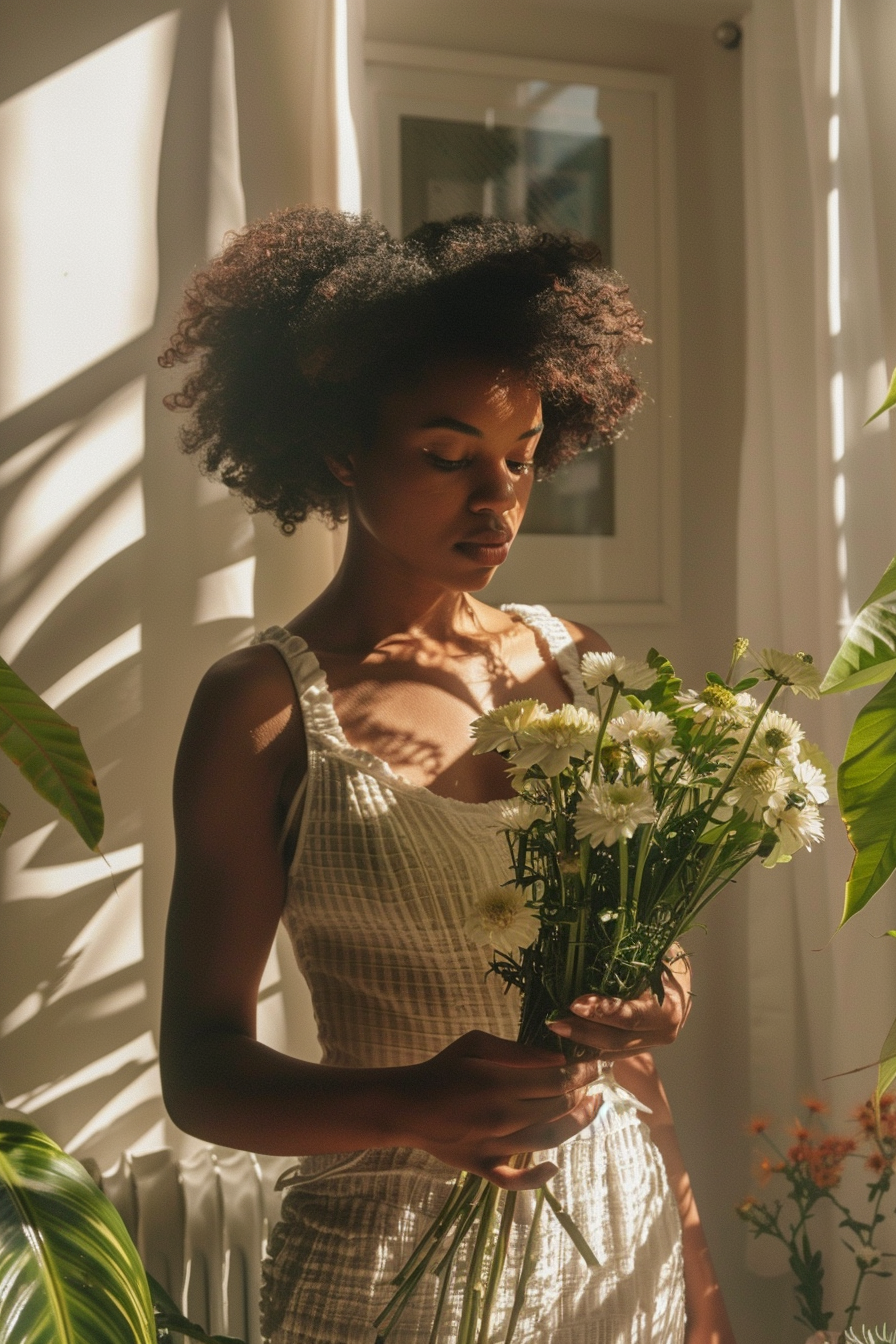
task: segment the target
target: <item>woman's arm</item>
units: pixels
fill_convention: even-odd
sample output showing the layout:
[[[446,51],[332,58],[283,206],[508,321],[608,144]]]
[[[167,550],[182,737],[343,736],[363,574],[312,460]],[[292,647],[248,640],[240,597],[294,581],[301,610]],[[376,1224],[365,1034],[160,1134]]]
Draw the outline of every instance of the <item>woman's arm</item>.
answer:
[[[643,1054],[618,1061],[614,1068],[616,1079],[651,1109],[651,1114],[644,1116],[653,1140],[663,1159],[670,1187],[677,1201],[682,1226],[687,1323],[686,1344],[735,1344],[733,1333],[706,1242],[698,1210],[680,1149],[668,1100],[651,1055]]]
[[[521,1173],[507,1164],[512,1154],[555,1147],[592,1121],[599,1100],[586,1094],[597,1068],[590,1060],[569,1067],[556,1053],[520,1046],[479,1032],[468,1033],[432,1059],[400,1069],[337,1068],[295,1060],[255,1040],[257,992],[285,901],[285,876],[278,846],[286,780],[297,782],[304,768],[305,746],[300,713],[289,674],[277,651],[262,645],[222,660],[203,680],[188,719],[177,764],[174,791],[177,861],[167,931],[160,1060],[165,1101],[176,1124],[205,1140],[254,1151],[285,1155],[340,1152],[372,1147],[414,1145],[457,1167],[488,1176],[498,1184],[522,1188],[541,1184],[556,1171],[549,1162]]]

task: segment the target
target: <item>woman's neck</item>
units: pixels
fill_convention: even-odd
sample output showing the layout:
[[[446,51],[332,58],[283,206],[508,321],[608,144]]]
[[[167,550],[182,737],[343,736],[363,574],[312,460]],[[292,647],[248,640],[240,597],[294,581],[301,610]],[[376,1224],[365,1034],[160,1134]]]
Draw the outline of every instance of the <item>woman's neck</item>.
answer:
[[[396,635],[448,644],[487,636],[501,624],[501,615],[465,592],[450,589],[415,570],[379,545],[368,533],[360,539],[350,526],[345,552],[339,570],[323,593],[291,623],[313,648],[347,654],[365,654]]]

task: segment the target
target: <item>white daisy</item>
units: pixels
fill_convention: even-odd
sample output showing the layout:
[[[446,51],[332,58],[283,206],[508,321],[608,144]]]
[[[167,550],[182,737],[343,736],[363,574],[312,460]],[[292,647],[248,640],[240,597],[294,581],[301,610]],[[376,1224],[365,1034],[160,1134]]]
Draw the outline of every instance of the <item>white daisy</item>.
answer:
[[[809,762],[823,773],[826,787],[829,795],[835,792],[837,780],[836,770],[820,746],[804,739],[800,742],[799,759],[805,762]]]
[[[759,820],[768,809],[775,807],[784,808],[786,804],[787,788],[787,779],[782,769],[772,762],[759,758],[748,758],[738,769],[730,789],[724,797],[724,802],[747,813],[751,820]]]
[[[543,806],[532,803],[524,798],[502,801],[499,807],[500,825],[496,828],[502,831],[507,830],[522,831],[526,830],[537,821],[546,821],[549,817],[548,809]]]
[[[657,679],[656,673],[645,661],[631,660],[611,652],[602,653],[586,653],[581,660],[581,671],[583,682],[587,689],[594,689],[609,682],[613,685],[631,691],[647,689],[654,685]]]
[[[781,862],[789,862],[793,854],[803,847],[810,851],[812,843],[819,842],[823,839],[823,822],[817,807],[809,801],[802,808],[787,804],[781,811],[770,809],[764,814],[765,823],[776,833],[777,844],[769,856],[763,860],[763,866],[770,868]]]
[[[657,818],[655,803],[649,785],[643,781],[632,786],[619,783],[601,784],[589,790],[579,802],[575,823],[576,836],[580,840],[588,837],[594,849],[601,843],[611,847],[620,837],[631,838],[639,825],[654,822]]]
[[[629,746],[635,761],[641,769],[647,769],[651,760],[664,763],[676,754],[670,750],[675,730],[674,725],[667,715],[661,712],[631,709],[611,720],[607,726],[607,736],[619,744]]]
[[[800,653],[792,655],[773,649],[763,649],[760,654],[758,670],[762,672],[766,679],[779,681],[790,688],[796,694],[804,694],[811,699],[819,699],[822,674],[813,662],[811,655]]]
[[[729,687],[710,682],[700,693],[690,690],[679,694],[676,698],[685,709],[692,709],[696,722],[703,722],[712,719],[722,724],[745,725],[749,723],[758,710],[758,706],[753,698],[745,692],[734,692]]]
[[[793,779],[796,787],[794,791],[809,799],[814,804],[821,805],[827,802],[830,796],[824,770],[812,761],[807,759],[796,764],[792,770]]]
[[[489,751],[504,752],[514,745],[519,733],[526,727],[548,712],[546,706],[533,698],[510,702],[491,710],[477,718],[471,726],[471,733],[475,740],[473,754],[482,754]]]
[[[543,713],[518,734],[518,746],[509,753],[515,769],[540,766],[547,776],[554,776],[568,768],[572,759],[582,760],[595,747],[601,722],[591,711],[571,705],[564,705],[560,710]]]
[[[533,943],[538,935],[539,921],[535,912],[527,907],[525,890],[517,887],[496,887],[482,894],[474,901],[464,924],[464,932],[477,946],[489,946],[498,951],[513,954]]]
[[[795,720],[780,712],[772,710],[766,714],[753,738],[750,751],[770,761],[794,763],[799,759],[799,746],[804,737],[803,729]]]

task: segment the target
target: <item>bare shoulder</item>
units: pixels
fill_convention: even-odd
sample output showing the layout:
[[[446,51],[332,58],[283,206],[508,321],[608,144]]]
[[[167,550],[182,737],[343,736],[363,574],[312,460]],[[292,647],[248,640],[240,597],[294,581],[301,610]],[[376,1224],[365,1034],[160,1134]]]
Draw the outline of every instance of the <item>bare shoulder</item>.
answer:
[[[263,644],[235,651],[216,662],[204,675],[197,689],[184,731],[180,760],[197,764],[201,761],[211,764],[213,760],[250,761],[263,770],[282,773],[283,765],[304,751],[302,719],[291,675],[281,655],[270,645]]]
[[[563,624],[575,642],[580,658],[584,653],[596,652],[611,652],[610,646],[602,635],[590,628],[564,619]]]

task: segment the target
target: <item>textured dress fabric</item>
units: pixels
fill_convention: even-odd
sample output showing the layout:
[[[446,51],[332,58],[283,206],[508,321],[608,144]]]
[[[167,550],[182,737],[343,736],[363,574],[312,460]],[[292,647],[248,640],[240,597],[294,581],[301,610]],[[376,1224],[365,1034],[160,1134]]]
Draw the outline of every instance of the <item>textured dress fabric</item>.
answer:
[[[489,953],[466,938],[463,925],[473,897],[508,881],[508,850],[501,826],[501,802],[469,804],[408,783],[378,758],[349,744],[338,721],[323,671],[302,639],[276,626],[257,637],[276,646],[293,674],[309,748],[300,826],[290,867],[284,918],[300,969],[310,987],[324,1064],[348,1067],[388,1067],[421,1063],[473,1028],[515,1040],[519,1003],[489,968]],[[680,1344],[684,1337],[684,1297],[680,1222],[658,1152],[629,1095],[609,1085],[594,1123],[548,1155],[560,1168],[550,1187],[581,1229],[599,1261],[590,1270],[547,1208],[541,1220],[537,1262],[513,1344]],[[271,1344],[375,1344],[374,1319],[392,1297],[391,1281],[445,1199],[458,1173],[420,1149],[394,1148],[304,1158],[286,1175],[282,1217],[270,1237],[262,1297],[263,1332]],[[576,704],[592,705],[581,681],[575,647],[564,625],[541,607],[507,607],[538,632],[545,656],[554,656]],[[503,1341],[534,1202],[530,1193],[518,1198],[504,1279],[492,1320],[490,1341]],[[391,1344],[428,1344],[438,1282],[428,1274],[389,1339]],[[448,1342],[457,1336],[461,1286],[449,1300],[437,1340]]]

